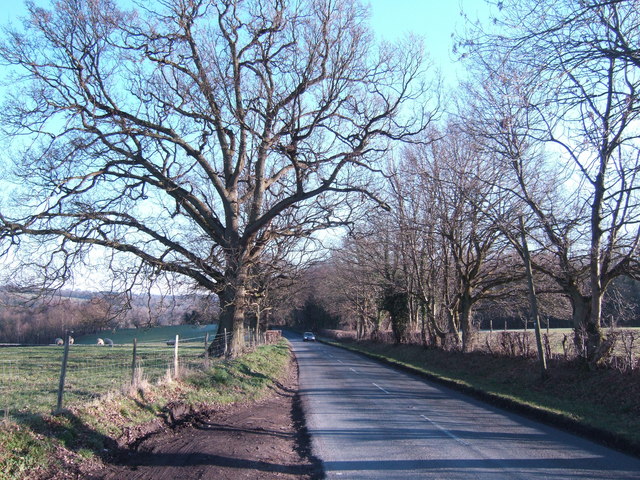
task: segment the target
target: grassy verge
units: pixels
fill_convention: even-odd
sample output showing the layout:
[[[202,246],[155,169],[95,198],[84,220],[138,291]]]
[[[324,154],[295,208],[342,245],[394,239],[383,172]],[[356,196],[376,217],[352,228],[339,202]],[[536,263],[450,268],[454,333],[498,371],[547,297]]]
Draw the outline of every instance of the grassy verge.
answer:
[[[563,362],[550,362],[549,378],[541,380],[537,360],[528,358],[508,358],[479,353],[465,354],[407,345],[399,346],[366,342],[332,342],[331,343],[365,354],[382,361],[417,373],[495,404],[588,436],[598,441],[628,452],[640,456],[640,373],[626,374],[611,370],[590,371],[580,365]]]
[[[63,348],[52,346],[0,348],[0,416],[8,415],[17,418],[34,414],[42,414],[50,411],[57,405],[57,392],[63,353]],[[73,345],[69,351],[64,396],[64,405],[73,405],[87,402],[107,392],[116,390],[131,382],[132,370],[132,345],[120,345],[108,347]],[[137,364],[146,379],[155,382],[165,376],[168,369],[172,368],[174,360],[174,348],[163,344],[144,344],[137,347]],[[203,364],[203,345],[181,344],[179,350],[180,364],[186,367]]]
[[[11,480],[30,478],[51,478],[61,471],[75,472],[79,477],[100,465],[101,458],[108,456],[150,430],[174,421],[180,416],[234,402],[255,400],[265,395],[269,390],[287,371],[290,360],[288,344],[282,341],[275,345],[264,346],[235,360],[211,364],[209,369],[190,372],[177,382],[167,380],[153,384],[143,384],[134,391],[111,393],[89,403],[74,406],[57,416],[42,413],[16,418],[7,417],[0,420],[0,479]]]

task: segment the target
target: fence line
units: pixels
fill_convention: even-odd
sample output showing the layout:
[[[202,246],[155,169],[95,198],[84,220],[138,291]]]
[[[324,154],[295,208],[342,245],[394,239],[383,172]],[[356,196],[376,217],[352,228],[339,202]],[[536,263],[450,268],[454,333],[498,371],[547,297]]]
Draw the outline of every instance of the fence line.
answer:
[[[224,361],[233,335],[225,330],[209,341],[208,336],[187,338],[171,341],[148,343],[136,342],[126,345],[65,345],[64,349],[59,346],[7,346],[0,348],[0,417],[19,416],[49,412],[99,397],[110,392],[127,389],[143,381],[154,383],[166,378],[177,378],[186,371],[206,368],[216,361]],[[259,335],[249,336],[254,345],[261,343]],[[68,357],[65,366],[63,351],[68,348]]]

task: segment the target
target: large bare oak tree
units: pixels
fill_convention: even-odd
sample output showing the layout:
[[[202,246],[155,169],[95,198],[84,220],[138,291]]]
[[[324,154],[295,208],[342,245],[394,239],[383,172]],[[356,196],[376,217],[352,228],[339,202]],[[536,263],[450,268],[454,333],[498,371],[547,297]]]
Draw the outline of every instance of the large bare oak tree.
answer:
[[[97,246],[127,256],[132,272],[141,275],[168,273],[191,279],[196,286],[218,294],[222,309],[220,327],[234,331],[233,352],[242,347],[249,272],[270,242],[282,237],[303,236],[347,221],[353,204],[359,196],[372,196],[366,180],[390,141],[400,140],[424,129],[429,116],[405,109],[424,93],[422,52],[414,41],[401,48],[378,46],[367,28],[366,11],[357,2],[324,0],[185,0],[142,2],[131,10],[109,0],[60,0],[47,10],[28,3],[29,13],[23,28],[5,32],[0,55],[12,77],[12,97],[5,107],[5,127],[22,151],[13,154],[26,192],[19,205],[2,206],[0,225],[5,254],[14,256],[13,246],[29,243],[22,238],[39,239],[48,255],[36,261],[48,279],[66,277],[73,262]]]

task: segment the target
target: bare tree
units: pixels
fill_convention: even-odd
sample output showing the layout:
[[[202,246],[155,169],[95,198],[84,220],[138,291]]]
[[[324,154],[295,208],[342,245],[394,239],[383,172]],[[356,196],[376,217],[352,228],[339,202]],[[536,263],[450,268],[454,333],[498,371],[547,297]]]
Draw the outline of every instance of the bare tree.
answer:
[[[394,209],[395,205],[391,205],[391,210],[381,209],[373,209],[364,221],[359,224],[348,241],[350,256],[350,260],[342,261],[342,268],[348,269],[354,281],[351,290],[355,295],[355,305],[361,323],[373,320],[374,334],[379,331],[383,312],[388,316],[395,343],[404,343],[409,339],[412,323],[410,308],[409,281],[400,229]],[[347,265],[351,260],[352,266]]]
[[[514,2],[498,2],[498,15],[490,32],[479,32],[470,45],[476,59],[494,80],[502,79],[502,98],[516,99],[518,115],[509,114],[492,120],[503,130],[494,137],[512,161],[519,181],[518,189],[539,221],[556,255],[555,279],[572,301],[576,342],[584,345],[584,355],[593,366],[608,352],[601,326],[602,299],[610,282],[619,275],[637,273],[640,210],[637,175],[640,164],[638,91],[640,87],[638,56],[640,33],[640,14],[635,1],[615,0],[611,2],[525,0]],[[564,189],[574,193],[569,199],[571,210],[555,211],[534,199],[528,177],[519,158],[521,142],[546,144],[566,167]],[[567,212],[571,216],[560,219]]]
[[[126,256],[125,271],[136,279],[169,273],[190,279],[196,286],[218,294],[222,310],[220,327],[234,331],[233,352],[241,348],[250,271],[270,242],[282,236],[307,236],[315,231],[346,222],[358,196],[373,196],[367,187],[367,176],[376,169],[376,158],[387,149],[389,141],[401,140],[422,130],[430,118],[423,112],[409,112],[406,105],[424,94],[422,51],[415,40],[399,48],[376,47],[366,26],[366,12],[357,2],[322,0],[265,2],[260,0],[187,0],[147,2],[130,11],[109,0],[62,0],[47,10],[28,3],[29,15],[23,30],[6,31],[0,55],[15,77],[16,92],[5,106],[5,128],[23,151],[16,155],[19,176],[25,187],[17,208],[3,207],[0,215],[4,254],[10,255],[28,236],[40,242],[31,262],[42,269],[49,284],[69,278],[74,264],[97,246]]]
[[[249,273],[247,291],[247,309],[248,323],[256,333],[265,328],[272,321],[281,323],[288,312],[300,306],[300,300],[301,278],[312,264],[317,260],[314,254],[320,250],[315,246],[316,240],[312,238],[302,240],[296,236],[282,236],[269,243],[258,260],[252,263]]]
[[[407,280],[407,289],[410,294],[410,313],[416,316],[423,344],[427,345],[433,341],[445,343],[448,335],[452,333],[457,336],[458,329],[451,316],[446,314],[446,302],[444,298],[448,290],[445,278],[450,259],[439,235],[435,201],[437,193],[431,188],[435,185],[425,180],[422,161],[414,156],[420,148],[416,146],[411,152],[405,152],[405,156],[397,167],[393,167],[390,184],[394,218],[398,226],[398,244],[396,248],[402,253],[404,276]],[[423,143],[422,149],[426,148],[428,141]]]
[[[508,295],[522,277],[521,268],[514,268],[513,255],[494,218],[487,214],[488,210],[500,211],[504,214],[510,207],[500,189],[487,179],[500,174],[492,166],[491,160],[463,130],[452,124],[440,135],[440,140],[433,142],[426,148],[419,146],[408,148],[406,154],[406,165],[403,169],[419,179],[419,186],[412,195],[425,195],[425,199],[421,202],[425,210],[422,221],[414,224],[423,233],[428,241],[433,243],[427,249],[434,250],[434,244],[439,246],[429,255],[438,259],[434,262],[430,260],[429,266],[438,270],[438,275],[433,275],[429,283],[435,286],[433,291],[440,290],[441,302],[449,318],[449,331],[461,336],[463,350],[468,351],[475,349],[475,330],[473,310],[480,303]],[[406,192],[402,198],[411,198]],[[417,265],[420,261],[414,260],[412,264]],[[437,332],[440,328],[434,323]]]
[[[328,307],[333,314],[339,314],[343,322],[354,326],[357,338],[362,339],[370,337],[376,338],[380,330],[381,316],[380,306],[381,288],[381,282],[375,265],[371,260],[376,251],[366,236],[356,235],[344,239],[339,249],[334,251],[329,262],[328,276],[325,280],[325,284],[329,286],[327,297]]]

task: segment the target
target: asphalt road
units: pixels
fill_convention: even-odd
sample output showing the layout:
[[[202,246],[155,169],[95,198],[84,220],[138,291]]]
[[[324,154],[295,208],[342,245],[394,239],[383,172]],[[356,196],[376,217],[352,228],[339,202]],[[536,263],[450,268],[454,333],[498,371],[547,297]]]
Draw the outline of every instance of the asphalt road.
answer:
[[[474,479],[498,480],[509,479],[573,479],[577,480],[640,479],[640,459],[633,458],[556,429],[498,409],[443,387],[383,365],[347,351],[319,343],[303,342],[300,335],[287,335],[294,348],[300,367],[300,392],[308,429],[311,435],[313,454],[321,460],[328,479],[437,479],[441,480]]]

